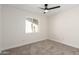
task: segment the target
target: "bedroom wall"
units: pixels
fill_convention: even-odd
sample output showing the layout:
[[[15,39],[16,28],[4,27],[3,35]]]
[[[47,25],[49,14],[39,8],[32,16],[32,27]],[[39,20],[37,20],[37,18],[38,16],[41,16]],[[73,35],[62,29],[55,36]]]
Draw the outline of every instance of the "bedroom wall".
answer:
[[[3,50],[6,49],[15,47],[20,46],[22,45],[31,43],[42,40],[47,39],[47,22],[46,17],[45,17],[42,15],[35,14],[31,12],[23,10],[13,7],[7,5],[3,5],[3,12],[2,10],[3,14]],[[40,22],[40,32],[38,33],[32,33],[26,34],[25,31],[25,21],[27,17],[33,17],[39,20]]]
[[[50,18],[49,25],[50,26],[49,29],[50,27],[49,33],[50,39],[63,43],[74,47],[79,48],[79,7],[77,7],[75,8],[61,12],[52,16],[48,17]]]
[[[15,47],[31,43],[46,39],[48,39],[49,37],[49,39],[57,41],[71,46],[79,48],[79,8],[76,8],[61,12],[48,17],[46,17],[42,15],[37,14],[27,11],[13,7],[7,5],[3,5],[2,10],[2,16],[3,18],[2,23],[3,21],[2,26],[3,31],[2,38],[3,38],[2,43],[2,49],[4,50],[6,49]],[[27,17],[32,17],[37,18],[40,22],[40,31],[39,33],[35,33],[27,34],[25,32],[25,21]]]

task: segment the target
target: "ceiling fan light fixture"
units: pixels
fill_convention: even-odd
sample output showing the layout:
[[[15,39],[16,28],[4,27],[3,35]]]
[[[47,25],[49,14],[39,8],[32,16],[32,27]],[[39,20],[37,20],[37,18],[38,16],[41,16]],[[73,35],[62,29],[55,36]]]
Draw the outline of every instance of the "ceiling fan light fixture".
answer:
[[[43,10],[44,10],[44,14],[48,12],[50,10],[60,8],[62,6],[57,6],[48,8],[48,4],[44,4],[44,8],[39,8]]]
[[[44,10],[45,13],[49,12],[47,11],[49,10]]]

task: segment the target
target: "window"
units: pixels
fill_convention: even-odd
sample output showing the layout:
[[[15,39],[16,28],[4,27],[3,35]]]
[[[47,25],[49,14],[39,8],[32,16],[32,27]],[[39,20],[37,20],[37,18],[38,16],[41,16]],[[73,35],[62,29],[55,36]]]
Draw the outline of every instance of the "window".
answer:
[[[25,22],[26,26],[25,31],[27,33],[38,32],[38,20],[36,19],[31,18],[27,18]]]

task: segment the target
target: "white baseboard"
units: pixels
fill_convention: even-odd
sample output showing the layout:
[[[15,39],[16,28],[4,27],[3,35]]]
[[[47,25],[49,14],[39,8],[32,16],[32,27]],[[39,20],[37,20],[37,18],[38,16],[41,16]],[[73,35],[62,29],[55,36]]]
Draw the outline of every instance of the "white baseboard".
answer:
[[[42,39],[36,40],[31,42],[25,43],[20,43],[22,44],[12,46],[7,48],[3,48],[3,50],[5,50],[18,47],[21,46],[33,43],[40,41],[47,39],[48,38],[44,38]]]
[[[72,47],[77,48],[79,49],[79,47],[75,46],[76,45],[68,44],[68,43],[57,40],[53,39],[49,39],[51,40],[64,44]]]

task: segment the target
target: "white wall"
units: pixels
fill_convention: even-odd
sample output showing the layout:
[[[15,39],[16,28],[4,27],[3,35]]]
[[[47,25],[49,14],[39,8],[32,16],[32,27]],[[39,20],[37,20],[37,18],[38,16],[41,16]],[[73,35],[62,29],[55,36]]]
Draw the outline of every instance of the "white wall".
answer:
[[[2,26],[1,22],[2,24],[1,13],[1,4],[0,7],[0,53],[2,48],[1,46],[2,36]]]
[[[49,31],[50,35],[50,39],[63,43],[71,46],[79,48],[79,6],[78,8],[74,8],[66,11],[61,12],[55,15],[50,17],[49,25],[50,27],[50,31],[49,29],[50,33]]]
[[[47,38],[47,22],[46,17],[45,17],[41,15],[35,14],[31,12],[22,10],[20,9],[5,5],[3,7],[3,11],[2,9],[3,13],[3,50],[6,49],[15,47],[26,44],[32,43],[38,41],[43,40]],[[27,17],[33,17],[39,20],[40,20],[40,32],[38,33],[26,34],[25,31],[25,21]]]

